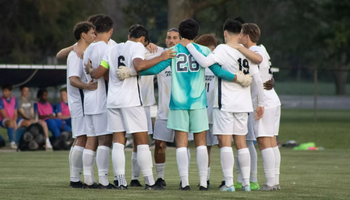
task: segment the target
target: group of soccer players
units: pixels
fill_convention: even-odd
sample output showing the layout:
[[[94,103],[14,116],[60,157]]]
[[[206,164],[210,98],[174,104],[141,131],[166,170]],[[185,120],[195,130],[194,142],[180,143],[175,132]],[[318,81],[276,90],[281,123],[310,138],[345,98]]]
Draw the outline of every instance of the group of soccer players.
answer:
[[[113,20],[105,15],[93,15],[87,21],[76,23],[73,33],[78,43],[59,52],[57,56],[61,58],[67,56],[67,74],[68,102],[72,120],[72,129],[75,141],[69,155],[70,171],[70,186],[74,188],[127,189],[128,185],[125,176],[125,155],[124,150],[126,138],[133,136],[134,146],[132,157],[132,180],[129,186],[142,186],[137,179],[141,171],[145,181],[145,189],[154,190],[163,190],[166,185],[164,178],[166,143],[176,141],[176,157],[180,179],[180,190],[190,190],[188,169],[190,156],[187,146],[189,140],[194,140],[197,153],[197,162],[199,174],[199,190],[208,190],[210,173],[210,147],[219,144],[222,170],[224,179],[220,187],[220,191],[235,191],[235,187],[247,191],[261,188],[257,182],[257,158],[253,140],[257,139],[262,153],[266,182],[262,190],[279,190],[279,174],[280,156],[276,141],[279,126],[280,110],[280,103],[277,95],[273,88],[269,56],[265,48],[256,45],[261,34],[257,25],[250,23],[242,23],[242,19],[234,20],[228,19],[223,26],[225,43],[218,46],[215,38],[209,34],[198,37],[199,24],[190,18],[180,22],[178,29],[172,28],[167,32],[165,49],[150,43],[148,32],[144,26],[136,24],[130,27],[127,42],[118,44],[111,39],[113,32]],[[153,176],[153,160],[149,147],[148,134],[153,133],[149,107],[155,103],[153,80],[157,75],[159,98],[153,137],[155,141],[154,159],[156,164],[157,180]],[[233,140],[237,149],[237,165],[238,178],[237,183],[233,185],[233,174],[234,158],[231,144]],[[109,161],[111,148],[114,178],[114,185],[108,182]],[[95,183],[93,170],[95,161],[98,169],[99,184]],[[80,179],[82,170],[84,175],[84,184]]]

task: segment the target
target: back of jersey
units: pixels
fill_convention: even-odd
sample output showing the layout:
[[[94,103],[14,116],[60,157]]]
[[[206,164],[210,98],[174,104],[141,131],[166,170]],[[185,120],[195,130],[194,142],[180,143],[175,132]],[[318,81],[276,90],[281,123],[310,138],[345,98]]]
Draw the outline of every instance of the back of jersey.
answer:
[[[217,85],[215,89],[215,94],[214,107],[217,107],[222,110],[229,112],[252,112],[253,110],[252,104],[251,100],[250,87],[244,87],[239,84],[223,80],[218,77]],[[217,46],[213,53],[213,57],[217,63],[221,65],[223,69],[235,74],[241,71],[245,74],[253,75],[259,73],[258,66],[252,63],[242,54],[237,50],[225,44],[220,44],[222,45]]]
[[[98,86],[96,90],[95,91],[85,90],[84,93],[84,110],[85,114],[89,115],[96,114],[100,114],[104,112],[106,112],[106,107],[107,85],[107,81],[105,81],[104,76],[100,78],[92,81],[98,82]],[[88,63],[88,58],[92,64],[92,66],[95,70],[99,65],[106,50],[107,50],[108,46],[105,42],[101,41],[89,45],[84,54],[84,59],[83,63],[85,64]],[[85,69],[84,71],[85,75],[88,82],[92,80],[91,76],[85,73]],[[85,68],[85,66],[81,67]]]
[[[180,44],[178,44],[173,48],[177,53],[176,57],[172,59],[171,67],[172,77],[172,86],[170,104],[170,109],[176,110],[177,109],[181,110],[200,109],[207,107],[206,93],[205,86],[205,72],[204,68],[200,66],[186,48]],[[195,47],[201,49],[202,47],[195,44]]]
[[[139,82],[139,76],[135,76],[128,78],[123,81],[120,81],[117,76],[117,71],[120,66],[125,66],[129,68],[134,68],[133,61],[135,58],[139,58],[143,59],[145,52],[145,47],[141,43],[137,43],[130,41],[128,41],[125,43],[118,44],[107,50],[103,60],[108,63],[109,67],[109,86],[107,102],[107,108],[121,108],[130,107],[141,106],[142,104],[141,90]]]

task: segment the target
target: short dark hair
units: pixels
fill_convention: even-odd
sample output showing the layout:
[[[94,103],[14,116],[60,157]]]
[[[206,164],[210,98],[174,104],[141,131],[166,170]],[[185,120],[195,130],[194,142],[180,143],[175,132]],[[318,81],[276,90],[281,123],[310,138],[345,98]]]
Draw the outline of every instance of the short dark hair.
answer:
[[[2,90],[7,89],[11,91],[12,91],[13,88],[11,84],[5,84],[2,86]]]
[[[178,32],[180,31],[176,28],[171,28],[166,32],[173,32],[171,31]]]
[[[103,14],[94,14],[96,15],[92,15],[88,17],[87,21],[93,23],[91,24],[95,24],[96,20],[105,15]]]
[[[241,22],[237,21],[238,20],[227,19],[225,23],[224,22],[223,30],[226,31],[230,32],[231,33],[239,34],[241,32],[242,26]]]
[[[128,30],[129,35],[133,29],[139,26],[142,26],[139,24],[134,24],[130,26]]]
[[[131,30],[130,35],[129,33],[130,38],[139,38],[143,36],[145,37],[145,42],[149,41],[149,35],[147,30],[144,26],[140,25],[138,26],[137,26]]]
[[[110,31],[112,29],[113,25],[113,21],[110,17],[106,15],[103,15],[97,19],[96,20],[94,23],[95,28],[97,33],[101,33]]]
[[[45,89],[39,89],[39,91],[37,93],[37,97],[38,99],[43,96],[43,95],[46,91],[47,94],[47,90]]]
[[[199,29],[200,28],[198,23],[195,20],[191,19],[185,19],[179,24],[179,28],[178,28],[180,36],[183,38],[187,39],[192,40],[198,35]]]
[[[208,47],[212,46],[216,47],[217,45],[217,41],[213,34],[206,34],[202,35],[195,40],[195,43]]]
[[[27,85],[24,85],[20,86],[20,90],[21,92],[24,88],[28,88],[28,86]]]
[[[67,92],[67,87],[64,87],[60,89],[60,92],[64,92],[63,91]]]
[[[93,24],[89,22],[85,21],[81,22],[79,22],[74,26],[73,33],[76,40],[79,41],[81,38],[81,34],[84,33],[88,33],[90,30],[95,28]]]
[[[256,24],[252,23],[246,23],[242,25],[242,33],[246,35],[249,35],[250,40],[254,43],[257,43],[259,41],[261,33],[259,28]]]

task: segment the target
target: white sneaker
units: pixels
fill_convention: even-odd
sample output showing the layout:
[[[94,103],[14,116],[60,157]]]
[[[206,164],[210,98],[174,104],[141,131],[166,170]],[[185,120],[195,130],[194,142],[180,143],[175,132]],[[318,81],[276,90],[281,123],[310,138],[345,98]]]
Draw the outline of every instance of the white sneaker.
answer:
[[[16,142],[11,142],[10,146],[12,150],[13,149],[17,149],[18,148],[16,144],[14,143]]]
[[[220,191],[229,191],[234,192],[235,190],[234,186],[232,185],[233,186],[229,186],[223,185],[225,186],[220,187]]]
[[[52,146],[49,140],[47,140],[46,143],[46,149],[52,149]]]

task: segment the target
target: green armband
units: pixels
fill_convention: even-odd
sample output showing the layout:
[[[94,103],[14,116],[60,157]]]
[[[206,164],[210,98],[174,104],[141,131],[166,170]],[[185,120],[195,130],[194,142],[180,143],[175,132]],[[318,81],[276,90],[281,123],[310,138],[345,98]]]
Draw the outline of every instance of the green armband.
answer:
[[[104,60],[103,59],[100,63],[100,65],[107,69],[109,69],[109,64]]]

